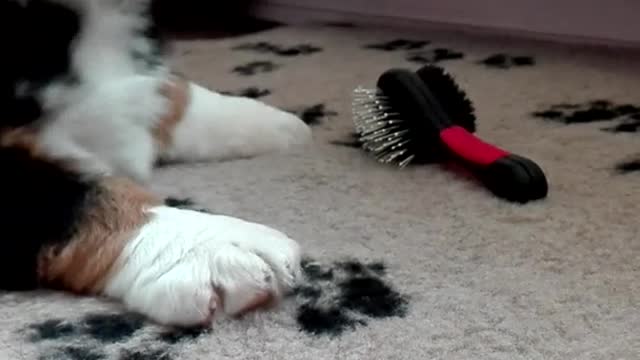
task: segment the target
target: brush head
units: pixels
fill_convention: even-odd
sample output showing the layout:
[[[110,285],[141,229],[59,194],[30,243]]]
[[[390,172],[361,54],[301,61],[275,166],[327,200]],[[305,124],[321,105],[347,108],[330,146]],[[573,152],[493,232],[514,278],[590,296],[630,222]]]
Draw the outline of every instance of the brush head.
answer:
[[[454,79],[441,68],[428,65],[415,72],[404,69],[390,69],[379,77],[376,89],[356,88],[353,94],[353,116],[356,132],[363,148],[374,155],[378,161],[404,167],[412,163],[426,163],[440,160],[446,153],[438,138],[440,130],[453,125],[458,125],[471,132],[475,132],[475,118],[473,106],[464,93],[457,85]]]

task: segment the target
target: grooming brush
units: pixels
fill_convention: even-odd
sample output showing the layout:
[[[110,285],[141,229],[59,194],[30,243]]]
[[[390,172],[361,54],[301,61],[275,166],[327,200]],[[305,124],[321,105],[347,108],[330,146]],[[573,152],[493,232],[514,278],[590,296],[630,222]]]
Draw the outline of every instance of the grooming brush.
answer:
[[[495,195],[509,201],[524,203],[546,197],[548,192],[548,184],[544,173],[538,165],[531,160],[483,141],[475,135],[475,117],[473,105],[451,76],[439,67],[428,64],[415,72],[404,69],[390,69],[378,78],[376,89],[367,89],[360,87],[354,90],[353,109],[355,127],[362,147],[382,163],[395,164],[402,168],[412,164],[428,163],[448,161],[460,166],[469,171]]]

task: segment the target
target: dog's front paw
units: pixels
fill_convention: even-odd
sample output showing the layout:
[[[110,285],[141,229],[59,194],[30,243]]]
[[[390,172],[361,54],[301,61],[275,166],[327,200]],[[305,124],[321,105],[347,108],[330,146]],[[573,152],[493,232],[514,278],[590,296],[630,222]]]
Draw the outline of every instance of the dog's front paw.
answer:
[[[181,326],[210,325],[216,311],[230,315],[238,315],[277,301],[295,285],[300,275],[300,249],[297,243],[282,233],[262,225],[224,216],[216,216],[193,211],[158,206],[150,211],[153,218],[126,247],[105,287],[106,295],[121,299],[130,309],[144,314],[162,324]]]

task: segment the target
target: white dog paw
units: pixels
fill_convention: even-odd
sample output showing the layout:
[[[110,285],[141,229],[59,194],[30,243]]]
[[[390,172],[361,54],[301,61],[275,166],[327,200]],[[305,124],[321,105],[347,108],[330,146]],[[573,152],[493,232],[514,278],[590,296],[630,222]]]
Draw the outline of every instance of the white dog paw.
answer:
[[[298,244],[284,234],[268,227],[233,218],[165,207],[160,207],[150,210],[154,217],[126,247],[116,270],[107,282],[105,293],[109,296],[122,299],[130,309],[144,314],[162,324],[181,326],[209,325],[217,312],[234,316],[277,302],[294,286],[300,277],[300,249]]]

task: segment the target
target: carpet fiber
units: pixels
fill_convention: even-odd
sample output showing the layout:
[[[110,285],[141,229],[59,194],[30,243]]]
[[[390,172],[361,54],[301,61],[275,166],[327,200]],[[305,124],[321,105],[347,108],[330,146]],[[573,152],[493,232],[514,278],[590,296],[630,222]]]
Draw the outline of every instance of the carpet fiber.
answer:
[[[0,295],[0,359],[120,360],[229,359],[636,359],[640,358],[640,162],[640,81],[640,63],[635,55],[438,33],[391,33],[342,25],[277,29],[224,40],[183,41],[175,45],[176,65],[188,76],[213,89],[257,98],[297,113],[315,129],[315,144],[288,153],[220,163],[167,166],[157,170],[153,186],[176,206],[192,206],[262,222],[285,231],[301,242],[307,256],[304,266],[308,281],[279,308],[235,320],[222,320],[210,332],[163,329],[106,301],[48,292]],[[537,161],[546,172],[551,186],[548,199],[519,207],[496,198],[476,184],[437,165],[413,167],[401,171],[378,164],[357,148],[351,134],[350,93],[357,85],[373,85],[380,73],[391,67],[416,68],[431,61],[447,68],[467,91],[477,110],[479,136]]]

